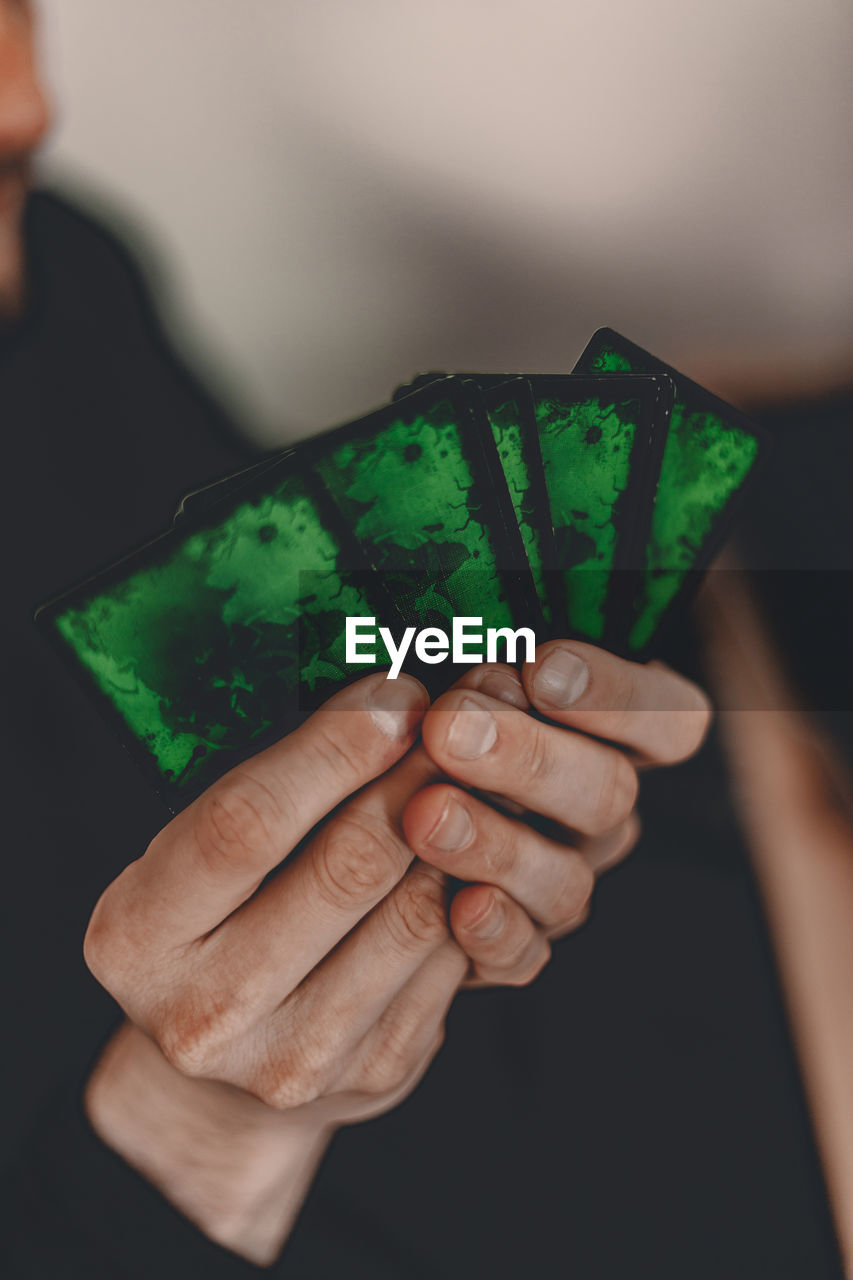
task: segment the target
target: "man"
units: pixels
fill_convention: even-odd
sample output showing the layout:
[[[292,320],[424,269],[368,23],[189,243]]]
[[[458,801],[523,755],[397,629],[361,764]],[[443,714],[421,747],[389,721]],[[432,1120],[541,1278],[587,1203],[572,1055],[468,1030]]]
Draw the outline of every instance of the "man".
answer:
[[[687,759],[707,730],[707,701],[693,682],[655,663],[644,669],[582,644],[552,641],[521,672],[479,667],[430,707],[418,682],[371,676],[341,693],[297,731],[230,774],[170,823],[31,632],[31,606],[163,524],[180,492],[238,462],[215,411],[167,356],[122,254],[66,208],[35,197],[25,223],[32,286],[27,313],[20,202],[3,206],[3,291],[9,315],[22,312],[3,358],[0,393],[10,431],[4,518],[9,557],[6,683],[8,940],[15,1008],[6,1094],[20,1140],[6,1183],[7,1275],[244,1275],[273,1264],[285,1275],[463,1275],[560,1268],[579,1275],[677,1275],[835,1274],[834,1246],[759,929],[740,865],[726,878],[702,865],[738,842],[713,754],[657,781],[650,821],[653,856],[615,878],[595,924],[547,964],[551,942],[585,918],[595,874],[620,860],[635,841],[638,771]],[[32,60],[29,8],[0,0],[0,139],[18,190],[46,120]],[[74,962],[85,931],[87,963],[125,1012],[121,1022]],[[666,856],[689,836],[695,845],[680,865]],[[446,874],[466,882],[448,904]]]

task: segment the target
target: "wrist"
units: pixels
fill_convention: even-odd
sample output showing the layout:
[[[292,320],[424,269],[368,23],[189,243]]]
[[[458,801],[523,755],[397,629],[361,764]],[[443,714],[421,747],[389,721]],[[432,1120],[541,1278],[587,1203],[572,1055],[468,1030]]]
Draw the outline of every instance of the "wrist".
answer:
[[[168,1200],[213,1240],[262,1265],[275,1259],[290,1231],[333,1132],[304,1109],[289,1114],[273,1112],[257,1099],[227,1084],[184,1076],[166,1061],[155,1044],[132,1024],[124,1023],[109,1041],[90,1078],[84,1094],[84,1106],[91,1125],[100,1138],[152,1183]]]

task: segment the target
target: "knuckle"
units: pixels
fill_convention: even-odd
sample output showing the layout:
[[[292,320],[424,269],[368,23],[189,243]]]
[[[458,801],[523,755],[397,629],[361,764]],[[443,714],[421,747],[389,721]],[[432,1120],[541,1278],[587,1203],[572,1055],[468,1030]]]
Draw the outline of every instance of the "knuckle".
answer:
[[[325,777],[330,775],[354,789],[364,781],[363,775],[365,755],[371,745],[367,735],[356,743],[352,742],[347,731],[349,713],[328,714],[309,723],[310,735],[306,735],[303,751],[309,765],[318,776]]]
[[[489,876],[501,881],[513,876],[522,860],[521,845],[521,837],[517,823],[504,820],[494,822],[487,853]]]
[[[446,893],[442,881],[424,871],[416,870],[407,874],[387,900],[387,927],[396,946],[403,951],[417,950],[426,945],[439,943],[449,936],[446,908]]]
[[[628,721],[635,711],[641,709],[643,701],[641,694],[641,688],[632,665],[626,662],[620,662],[614,678],[614,684],[612,694],[612,703],[614,711],[621,711],[624,721]]]
[[[91,973],[102,985],[107,986],[111,978],[121,963],[122,944],[122,932],[118,925],[116,913],[113,907],[113,897],[110,886],[100,897],[91,915],[84,938],[83,947],[84,960]]]
[[[566,854],[567,864],[563,884],[555,899],[552,914],[554,918],[552,923],[570,926],[581,923],[588,917],[595,881],[594,872],[580,855]]]
[[[402,1024],[389,1026],[372,1053],[363,1082],[363,1091],[372,1096],[379,1096],[394,1092],[402,1086],[414,1070],[417,1064],[411,1029]]]
[[[618,826],[629,817],[637,801],[639,782],[636,770],[624,755],[615,750],[606,750],[603,760],[600,785],[592,819],[592,834],[602,834]]]
[[[271,849],[275,849],[283,823],[283,802],[262,781],[239,769],[227,775],[199,799],[194,834],[198,849],[205,863],[213,873],[266,869]]]
[[[519,756],[514,763],[514,770],[518,770],[526,781],[542,783],[547,781],[553,769],[553,755],[549,748],[549,730],[531,718],[526,725],[527,731]]]
[[[550,948],[547,943],[533,955],[529,954],[530,948],[529,940],[515,957],[509,957],[506,966],[502,966],[503,975],[500,981],[505,985],[513,987],[523,987],[531,985],[544,969],[550,957]]]
[[[136,864],[130,864],[103,892],[94,907],[83,939],[83,955],[85,963],[97,981],[120,1000],[124,987],[133,984],[141,964],[146,966],[146,976],[150,978],[150,968],[145,959],[143,942],[138,929],[134,929],[134,912],[128,910],[126,887],[128,878]]]
[[[304,733],[304,742],[300,744],[308,762],[321,777],[332,777],[350,793],[358,789],[367,781],[386,768],[403,754],[409,742],[381,729],[382,715],[368,719],[364,714],[354,715],[348,709],[325,707],[308,721],[300,733]]]
[[[198,998],[185,997],[172,1003],[156,1022],[155,1037],[165,1059],[183,1075],[195,1078],[215,1076],[223,1064],[228,1048],[237,1033],[233,1018],[228,1011],[215,1003],[208,1005]]]
[[[250,1085],[250,1091],[270,1108],[281,1112],[294,1110],[316,1101],[328,1091],[329,1065],[326,1055],[321,1054],[316,1047],[310,1049],[300,1044],[291,1044],[284,1055],[270,1062],[257,1076]]]
[[[395,884],[405,869],[406,862],[400,842],[383,823],[377,822],[374,827],[352,813],[336,818],[324,832],[316,852],[317,889],[326,904],[336,911],[349,910],[353,907],[368,907],[384,896]]]

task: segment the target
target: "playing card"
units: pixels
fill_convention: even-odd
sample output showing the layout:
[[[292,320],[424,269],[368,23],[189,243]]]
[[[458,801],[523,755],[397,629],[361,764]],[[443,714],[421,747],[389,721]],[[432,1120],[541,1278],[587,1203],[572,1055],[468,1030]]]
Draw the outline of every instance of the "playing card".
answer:
[[[517,568],[530,573],[541,620],[547,627],[551,614],[551,604],[545,581],[545,561],[550,555],[551,528],[543,467],[533,410],[533,401],[529,383],[523,376],[461,373],[455,376],[475,383],[480,389],[501,467],[510,497],[524,552],[524,563]],[[395,399],[448,376],[443,373],[426,373],[395,392]]]
[[[546,565],[548,585],[552,593],[554,625],[563,632],[621,651],[625,648],[632,579],[642,562],[674,390],[668,378],[589,378],[531,375],[530,380],[553,531],[552,558]]]
[[[509,433],[501,458],[508,479],[519,468],[528,478],[523,507],[516,503],[518,523],[523,532],[528,511],[532,511],[537,541],[524,539],[537,592],[545,597],[544,621],[551,634],[574,635],[625,653],[638,572],[643,565],[654,496],[672,404],[673,388],[669,378],[578,378],[571,375],[518,375],[512,380],[501,374],[467,373],[458,376],[478,382],[486,396],[500,395],[522,377],[531,388],[530,399],[518,400],[517,428]],[[414,385],[442,375],[425,373]],[[490,416],[500,445],[495,413]]]
[[[101,703],[127,746],[174,810],[238,761],[293,728],[310,710],[349,680],[367,673],[366,667],[348,665],[345,653],[346,615],[390,617],[374,573],[358,573],[354,546],[344,551],[346,532],[339,527],[337,512],[324,510],[324,496],[314,490],[312,476],[297,473],[290,456],[194,520],[186,519],[178,527],[39,612],[38,617]]]
[[[551,602],[545,580],[545,567],[552,555],[552,530],[548,512],[548,503],[543,464],[534,415],[534,403],[529,381],[522,376],[489,384],[484,380],[480,385],[496,448],[510,496],[542,620],[547,627],[551,619]]]
[[[513,628],[531,624],[537,606],[517,569],[527,561],[480,394],[472,384],[450,376],[401,398],[374,413],[306,443],[302,450],[399,608],[406,625],[449,629],[454,616],[482,617],[484,627]]]
[[[634,619],[627,636],[629,651],[644,658],[664,620],[696,584],[730,529],[735,513],[769,446],[765,432],[727,404],[612,330],[602,328],[594,335],[575,367],[575,374],[668,374],[675,384],[675,398],[661,468]]]

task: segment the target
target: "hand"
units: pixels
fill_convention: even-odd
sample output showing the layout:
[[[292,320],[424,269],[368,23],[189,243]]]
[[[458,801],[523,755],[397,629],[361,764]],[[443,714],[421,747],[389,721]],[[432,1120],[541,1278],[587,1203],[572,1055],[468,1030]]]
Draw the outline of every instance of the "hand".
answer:
[[[449,917],[454,937],[471,960],[476,980],[494,983],[527,983],[540,972],[550,955],[550,941],[576,927],[586,918],[595,874],[614,864],[630,850],[640,831],[635,808],[639,769],[683,761],[701,745],[710,721],[709,701],[698,687],[656,662],[640,666],[581,642],[553,641],[538,648],[535,663],[524,665],[521,678],[509,667],[476,668],[429,709],[422,725],[423,743],[437,766],[460,785],[441,782],[419,791],[404,808],[403,827],[410,847],[426,864],[471,883],[454,894]],[[506,797],[514,807],[514,817],[469,794],[471,788]],[[551,829],[547,835],[525,819],[528,814],[546,819]],[[544,723],[527,713],[531,708],[555,723]]]
[[[468,960],[449,933],[442,874],[413,860],[399,825],[405,801],[439,772],[422,749],[408,754],[428,701],[418,682],[374,675],[339,693],[297,731],[225,776],[167,826],[101,896],[84,943],[88,966],[126,1011],[129,1022],[112,1041],[88,1085],[86,1105],[95,1130],[212,1237],[258,1261],[269,1261],[280,1247],[332,1128],[388,1107],[412,1088],[440,1044],[445,1012],[467,970]]]
[[[408,751],[427,705],[417,682],[372,676],[337,696],[295,733],[225,777],[169,825],[101,897],[87,933],[86,954],[94,973],[121,1003],[131,1020],[113,1039],[89,1083],[86,1107],[97,1131],[212,1237],[258,1261],[269,1261],[281,1246],[333,1127],[390,1107],[413,1087],[439,1046],[446,1010],[473,960],[479,977],[519,981],[517,936],[520,928],[539,935],[526,911],[508,899],[512,879],[494,892],[505,899],[510,927],[495,938],[479,941],[472,927],[483,885],[460,890],[450,911],[456,940],[448,926],[442,873],[414,857],[403,836],[402,812],[420,790],[433,804],[442,770],[422,747]],[[480,684],[476,694],[449,693],[437,705],[438,725],[456,696],[487,703],[500,721],[510,711],[523,753],[528,755],[532,718],[487,696],[490,692],[528,706],[516,672],[479,669],[462,682]],[[554,846],[576,872],[562,899],[563,926],[581,916],[592,880],[578,860],[606,853],[607,836],[579,855]],[[471,799],[471,813],[506,822],[505,834],[523,858],[535,833]],[[515,798],[526,793],[521,772],[504,787],[499,769],[490,782]],[[543,811],[540,773],[528,807]],[[537,909],[519,888],[519,902]]]

